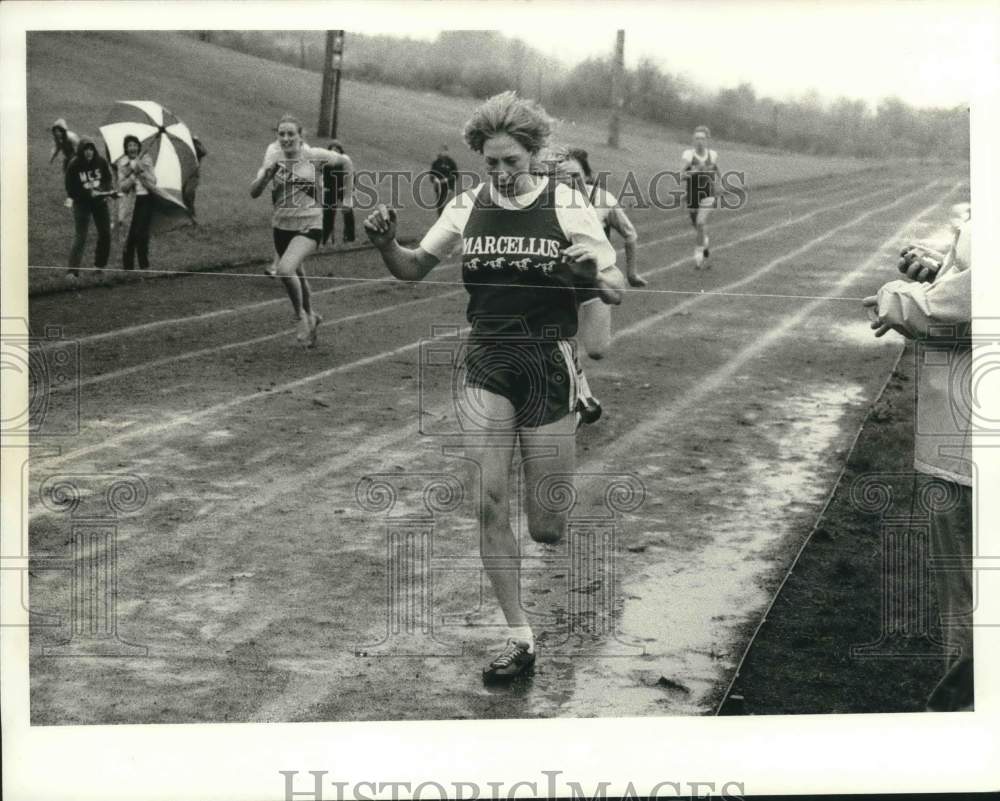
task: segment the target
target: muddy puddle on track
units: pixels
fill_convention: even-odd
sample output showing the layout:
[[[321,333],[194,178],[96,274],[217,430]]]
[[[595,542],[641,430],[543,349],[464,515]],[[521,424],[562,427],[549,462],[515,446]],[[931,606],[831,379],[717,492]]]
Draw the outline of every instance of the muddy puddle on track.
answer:
[[[740,412],[724,411],[731,427],[716,426],[717,437],[692,450],[683,442],[644,454],[641,474],[647,501],[622,521],[621,548],[613,573],[619,591],[612,636],[590,642],[580,655],[557,660],[563,669],[553,671],[552,681],[534,682],[533,693],[522,692],[522,702],[536,714],[582,717],[709,713],[739,658],[748,626],[758,620],[771,595],[764,578],[778,574],[812,524],[840,467],[859,409],[868,400],[861,385],[814,386],[783,398],[779,404]]]
[[[619,516],[611,534],[599,524],[586,546],[541,546],[529,540],[523,515],[514,515],[522,548],[522,602],[537,633],[539,658],[533,674],[504,689],[482,687],[477,672],[503,637],[502,618],[484,577],[477,593],[476,526],[467,508],[443,525],[441,540],[467,543],[454,551],[456,573],[435,578],[436,627],[450,647],[422,645],[429,655],[441,649],[440,658],[421,662],[434,681],[421,684],[422,711],[404,717],[585,717],[707,714],[712,711],[741,654],[747,635],[763,612],[786,565],[813,524],[838,473],[872,389],[850,382],[805,384],[785,378],[764,401],[750,392],[755,376],[739,377],[748,388],[703,410],[697,431],[678,435],[675,422],[667,419],[648,443],[670,443],[643,448],[630,468],[641,484],[643,503]],[[609,486],[592,475],[577,481],[578,494],[571,520],[584,520]],[[386,681],[409,660],[363,659],[373,685]],[[418,472],[449,460],[426,450],[407,463]],[[291,706],[295,708],[316,685],[306,679]]]

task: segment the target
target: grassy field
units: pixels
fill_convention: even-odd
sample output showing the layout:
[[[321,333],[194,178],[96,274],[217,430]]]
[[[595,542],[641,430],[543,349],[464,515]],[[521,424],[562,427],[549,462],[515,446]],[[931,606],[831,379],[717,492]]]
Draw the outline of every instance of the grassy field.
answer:
[[[45,32],[28,36],[29,214],[29,258],[32,265],[63,267],[72,237],[72,218],[61,202],[64,198],[58,166],[47,164],[51,143],[47,128],[57,117],[65,117],[75,132],[95,137],[115,99],[148,99],[158,101],[179,115],[208,147],[198,199],[199,226],[164,234],[153,241],[152,257],[154,269],[204,268],[268,256],[271,249],[267,200],[251,201],[247,190],[278,117],[286,111],[300,115],[307,128],[314,125],[320,89],[320,75],[249,56],[172,32]],[[478,169],[478,158],[463,145],[460,129],[475,101],[348,81],[342,87],[340,136],[361,170],[426,170],[440,143],[447,143],[462,169]],[[590,149],[594,167],[621,175],[631,170],[641,179],[675,166],[688,136],[636,121],[627,121],[620,151],[605,147],[606,121],[602,115],[590,120],[562,120],[557,139]],[[864,162],[780,153],[717,141],[724,169],[744,170],[751,193],[753,188],[859,169]],[[402,217],[402,235],[417,236],[433,221],[432,212],[413,208]],[[63,285],[63,272],[38,270],[31,275],[32,291]]]
[[[883,574],[880,526],[851,500],[851,486],[860,476],[883,474],[891,483],[897,508],[908,509],[913,487],[907,477],[912,471],[914,411],[914,349],[906,349],[883,394],[870,412],[830,504],[748,654],[724,714],[758,714],[875,713],[889,711],[923,711],[926,699],[941,675],[942,659],[911,653],[905,658],[852,658],[851,648],[879,640]],[[912,596],[906,614],[914,613]],[[936,623],[928,629],[936,636]]]

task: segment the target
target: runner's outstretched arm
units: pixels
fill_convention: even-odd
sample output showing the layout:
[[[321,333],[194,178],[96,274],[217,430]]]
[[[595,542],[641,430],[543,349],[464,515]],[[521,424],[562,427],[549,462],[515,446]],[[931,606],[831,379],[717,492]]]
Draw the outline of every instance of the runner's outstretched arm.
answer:
[[[364,225],[368,237],[379,251],[386,266],[391,274],[399,279],[409,281],[421,281],[439,262],[438,258],[419,247],[414,249],[402,247],[396,240],[397,216],[394,209],[388,209],[384,204],[380,204],[366,219]]]

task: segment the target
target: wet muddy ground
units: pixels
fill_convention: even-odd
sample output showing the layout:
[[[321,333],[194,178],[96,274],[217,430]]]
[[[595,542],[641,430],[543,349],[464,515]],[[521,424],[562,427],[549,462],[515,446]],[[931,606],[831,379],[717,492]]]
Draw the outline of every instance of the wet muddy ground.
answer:
[[[452,395],[452,371],[424,359],[431,349],[459,347],[451,333],[464,325],[464,295],[453,264],[439,266],[425,286],[366,280],[385,277],[372,251],[319,256],[309,266],[317,291],[316,306],[326,319],[316,351],[295,346],[288,303],[276,283],[250,274],[202,275],[38,297],[30,304],[32,332],[55,326],[79,345],[80,380],[49,395],[50,420],[80,419],[78,434],[40,441],[32,466],[30,495],[31,609],[54,615],[32,629],[31,700],[34,723],[273,721],[704,714],[713,710],[754,627],[835,481],[855,432],[900,352],[900,339],[870,337],[859,299],[893,277],[898,239],[935,237],[965,189],[949,177],[913,174],[870,186],[852,178],[759,191],[744,210],[718,215],[712,230],[713,268],[696,273],[691,264],[692,232],[681,214],[638,213],[640,266],[651,282],[614,311],[615,341],[608,357],[585,368],[606,415],[576,437],[579,470],[570,537],[554,548],[531,542],[519,513],[515,515],[524,557],[522,602],[537,626],[540,656],[534,673],[502,691],[482,686],[480,670],[502,639],[499,610],[478,564],[478,531],[470,501],[460,488],[468,472]],[[72,581],[75,548],[83,548],[98,566],[113,540],[117,562],[116,641],[87,628],[110,619],[109,607],[90,608],[81,582],[104,588],[94,570]],[[135,476],[139,494],[108,517],[106,486],[122,475]],[[67,475],[84,491],[71,508],[53,488]],[[106,533],[80,535],[102,514]]]

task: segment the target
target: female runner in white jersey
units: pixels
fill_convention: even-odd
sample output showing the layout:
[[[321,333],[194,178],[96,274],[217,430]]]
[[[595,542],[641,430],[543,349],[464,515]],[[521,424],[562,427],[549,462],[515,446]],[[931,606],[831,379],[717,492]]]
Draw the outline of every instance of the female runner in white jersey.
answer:
[[[695,129],[693,137],[693,148],[685,150],[682,156],[682,173],[686,182],[687,204],[692,224],[696,228],[695,269],[710,266],[709,255],[709,238],[707,228],[707,223],[710,211],[715,207],[718,194],[721,188],[720,183],[721,174],[718,165],[718,153],[708,147],[710,132],[707,126],[701,125]]]
[[[302,124],[292,115],[284,115],[277,125],[277,148],[273,142],[266,151],[264,161],[251,185],[250,192],[252,198],[259,197],[268,183],[272,182],[274,262],[267,273],[280,276],[287,290],[298,323],[296,333],[297,340],[309,347],[315,347],[321,317],[312,311],[309,288],[303,265],[304,259],[316,251],[322,240],[323,191],[322,175],[324,166],[341,166],[345,171],[345,190],[342,206],[347,208],[353,205],[353,164],[347,155],[307,145],[302,141]]]
[[[480,522],[482,560],[508,624],[507,645],[482,673],[487,682],[514,678],[535,663],[534,636],[520,598],[520,561],[518,543],[510,527],[510,476],[514,447],[521,447],[526,489],[524,501],[530,535],[536,542],[557,543],[565,533],[568,510],[554,507],[545,488],[554,480],[562,482],[575,471],[575,372],[572,340],[577,328],[576,285],[595,285],[610,302],[620,302],[625,279],[615,266],[615,254],[584,198],[573,189],[530,171],[550,132],[551,120],[541,107],[508,91],[486,100],[466,123],[464,135],[469,148],[483,156],[490,180],[452,199],[416,249],[402,248],[396,241],[397,213],[381,205],[366,219],[365,228],[391,273],[401,280],[419,281],[461,244],[463,281],[470,296],[466,315],[473,328],[466,349],[464,403],[477,410],[476,430],[468,433],[466,453],[480,468],[475,492]]]

